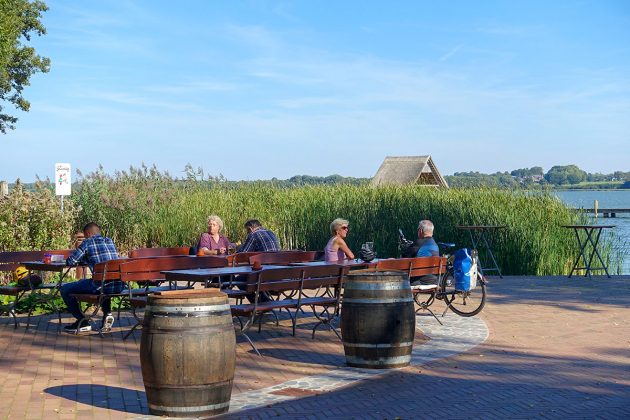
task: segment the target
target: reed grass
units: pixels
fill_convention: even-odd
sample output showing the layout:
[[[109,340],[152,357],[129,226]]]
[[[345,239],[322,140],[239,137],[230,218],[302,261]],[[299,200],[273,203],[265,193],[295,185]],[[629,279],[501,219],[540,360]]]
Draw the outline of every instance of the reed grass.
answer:
[[[206,227],[207,215],[218,214],[225,223],[224,234],[233,241],[245,239],[243,224],[248,218],[257,218],[277,235],[284,249],[322,249],[330,237],[329,224],[334,218],[343,217],[351,221],[348,242],[352,249],[359,250],[362,242],[373,241],[380,257],[397,256],[397,230],[401,227],[411,240],[415,238],[418,220],[429,219],[436,225],[435,238],[440,241],[455,242],[459,247],[471,246],[467,232],[456,229],[457,225],[494,224],[507,227],[491,236],[496,256],[504,274],[529,274],[538,275],[567,274],[575,257],[576,245],[571,231],[560,226],[577,222],[580,216],[549,193],[542,192],[532,193],[494,189],[438,189],[414,186],[396,186],[376,188],[364,185],[307,186],[281,189],[268,182],[231,184],[223,182],[176,181],[152,168],[133,169],[111,178],[99,172],[82,180],[80,192],[73,197],[81,210],[78,220],[82,223],[92,219],[98,221],[123,251],[137,247],[194,245]]]

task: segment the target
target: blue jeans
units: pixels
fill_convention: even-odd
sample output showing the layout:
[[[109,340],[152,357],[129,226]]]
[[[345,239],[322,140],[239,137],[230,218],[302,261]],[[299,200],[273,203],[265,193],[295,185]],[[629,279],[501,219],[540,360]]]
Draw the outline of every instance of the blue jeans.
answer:
[[[84,318],[78,300],[70,295],[75,294],[100,294],[100,283],[95,283],[90,279],[82,279],[75,282],[66,283],[61,286],[60,293],[63,300],[67,306],[69,312],[78,320]],[[122,285],[111,285],[107,284],[105,292],[110,293],[118,293],[123,289]],[[108,298],[103,300],[102,305],[102,309],[103,313],[111,313],[111,299]]]

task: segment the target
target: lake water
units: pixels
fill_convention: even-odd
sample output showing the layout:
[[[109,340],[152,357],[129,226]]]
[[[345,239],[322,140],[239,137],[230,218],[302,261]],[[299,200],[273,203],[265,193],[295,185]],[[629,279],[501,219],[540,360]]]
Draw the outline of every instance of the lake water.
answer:
[[[621,266],[611,271],[610,274],[630,274],[630,213],[620,213],[614,218],[603,218],[602,215],[596,218],[592,215],[588,215],[593,223],[609,225],[615,225],[615,229],[603,229],[602,236],[613,242],[614,255],[621,261]],[[598,200],[599,208],[630,208],[630,190],[617,190],[613,191],[600,190],[596,191],[557,191],[553,193],[570,206],[576,208],[594,208],[594,200]]]

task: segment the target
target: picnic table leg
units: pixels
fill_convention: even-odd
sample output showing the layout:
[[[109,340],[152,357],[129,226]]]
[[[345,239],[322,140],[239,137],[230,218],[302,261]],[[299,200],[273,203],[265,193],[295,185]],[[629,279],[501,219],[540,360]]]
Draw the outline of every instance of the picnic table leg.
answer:
[[[485,232],[486,231],[482,230],[480,236],[483,241],[485,245],[489,255],[493,263],[495,268],[493,269],[496,270],[499,274],[500,278],[502,278],[502,274],[494,256],[490,245],[486,237]],[[483,269],[481,266],[481,273],[483,276]]]
[[[583,245],[579,235],[579,228],[574,228],[574,230],[577,240],[578,244],[580,248],[580,253],[576,259],[568,277],[569,278],[571,278],[579,263],[581,257],[582,258],[583,258],[584,263],[587,264],[587,262],[586,257],[584,253],[584,249],[586,245],[586,240]]]
[[[19,292],[15,295],[15,300],[11,303],[9,303],[7,309],[7,313],[11,316],[12,316],[14,324],[14,329],[18,329],[17,328],[19,324],[17,318],[17,314],[15,310],[19,302],[24,296],[26,292],[26,290]]]
[[[591,233],[588,238],[593,247],[593,251],[591,251],[589,258],[589,271],[592,264],[592,260],[594,255],[596,255],[598,259],[608,278],[611,277],[607,270],[607,267],[602,258],[597,248],[600,238],[603,229],[597,229],[597,233],[593,242],[592,232],[595,228],[591,229]]]
[[[468,230],[470,237],[473,248],[474,249],[478,248],[477,247],[477,241],[476,241],[474,236],[473,231],[471,228],[470,230]]]
[[[478,234],[473,234],[473,230],[471,229],[468,230],[469,233],[473,249],[477,249],[477,246],[479,242],[479,238],[475,239],[475,235],[477,235]],[[480,265],[479,269],[483,276],[483,268],[480,260]]]

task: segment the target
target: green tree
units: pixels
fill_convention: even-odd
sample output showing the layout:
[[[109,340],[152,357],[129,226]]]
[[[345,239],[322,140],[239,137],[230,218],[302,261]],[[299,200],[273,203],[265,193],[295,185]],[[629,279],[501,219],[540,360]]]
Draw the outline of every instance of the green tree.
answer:
[[[541,177],[544,173],[542,167],[536,166],[535,167],[529,168],[524,168],[511,171],[511,175],[518,178],[522,178],[531,177],[535,175],[540,175]]]
[[[40,36],[46,33],[45,28],[40,21],[41,14],[49,9],[44,2],[38,0],[34,1],[24,0],[0,0],[0,131],[6,134],[6,129],[14,129],[17,118],[5,112],[3,105],[6,101],[18,110],[29,111],[30,103],[21,95],[24,87],[30,85],[30,77],[37,72],[48,73],[50,66],[49,58],[38,56],[33,48],[25,45],[24,41],[29,42],[32,34]]]
[[[582,170],[575,165],[568,165],[566,166],[554,166],[545,174],[545,178],[549,183],[557,185],[572,184],[577,184],[586,180],[587,176],[586,172]]]

